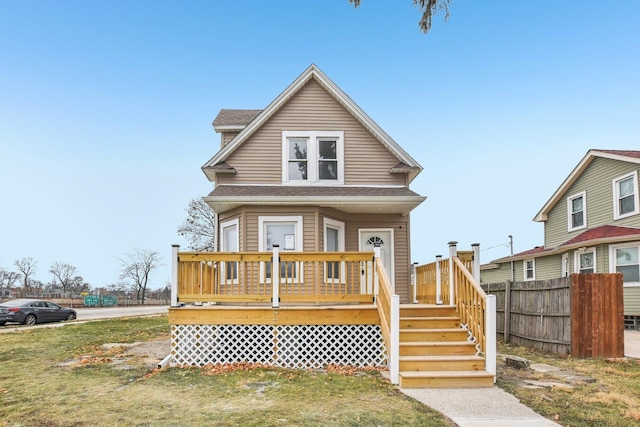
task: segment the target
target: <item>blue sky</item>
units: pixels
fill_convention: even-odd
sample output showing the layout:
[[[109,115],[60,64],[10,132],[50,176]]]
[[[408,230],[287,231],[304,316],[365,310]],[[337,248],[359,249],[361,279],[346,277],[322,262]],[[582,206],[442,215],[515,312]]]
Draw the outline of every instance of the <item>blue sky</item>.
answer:
[[[220,142],[210,123],[221,108],[264,108],[313,62],[425,168],[411,187],[429,199],[412,213],[412,257],[421,264],[447,252],[447,241],[458,240],[463,250],[476,241],[481,244],[483,262],[508,255],[508,234],[513,235],[516,253],[543,244],[543,226],[531,220],[589,148],[640,149],[640,1],[622,0],[606,4],[590,0],[520,2],[452,0],[448,22],[438,15],[428,36],[418,32],[419,13],[410,0],[364,0],[357,10],[345,0],[266,1],[0,1],[0,268],[13,269],[14,260],[30,256],[38,261],[37,280],[50,282],[49,266],[55,261],[73,264],[93,287],[118,282],[120,259],[137,248],[163,253],[165,265],[152,277],[151,288],[162,287],[170,277],[170,244],[186,244],[176,233],[190,200],[207,194],[212,187],[199,168],[214,154]]]

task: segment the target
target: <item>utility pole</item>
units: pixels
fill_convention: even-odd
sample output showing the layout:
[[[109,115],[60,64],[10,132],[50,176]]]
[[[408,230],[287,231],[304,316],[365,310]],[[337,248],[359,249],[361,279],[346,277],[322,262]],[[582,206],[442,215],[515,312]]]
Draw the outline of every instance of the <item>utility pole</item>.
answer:
[[[511,281],[513,282],[515,281],[515,277],[514,264],[512,259],[510,264],[511,268]],[[513,236],[511,235],[508,236],[510,240],[509,242],[510,248],[510,256],[513,257]]]

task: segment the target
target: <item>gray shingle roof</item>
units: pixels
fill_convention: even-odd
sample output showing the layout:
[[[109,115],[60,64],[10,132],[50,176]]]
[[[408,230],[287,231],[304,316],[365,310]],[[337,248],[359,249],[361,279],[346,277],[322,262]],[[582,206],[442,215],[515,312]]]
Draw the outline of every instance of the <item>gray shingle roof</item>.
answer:
[[[213,122],[213,126],[235,126],[244,127],[254,119],[262,110],[244,109],[241,110],[237,109],[221,109]]]

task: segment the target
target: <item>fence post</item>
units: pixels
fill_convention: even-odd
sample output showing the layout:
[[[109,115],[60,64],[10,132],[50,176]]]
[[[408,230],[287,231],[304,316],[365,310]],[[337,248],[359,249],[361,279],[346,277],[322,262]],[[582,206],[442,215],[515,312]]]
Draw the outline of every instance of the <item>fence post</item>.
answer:
[[[480,283],[480,244],[478,243],[474,243],[470,246],[472,246],[473,254],[473,259],[472,274],[478,284]]]
[[[448,241],[449,249],[449,305],[456,305],[455,300],[455,293],[454,290],[455,286],[454,263],[453,258],[457,256],[457,241]]]
[[[511,312],[511,287],[512,283],[510,279],[505,282],[504,314],[504,319],[503,340],[505,344],[510,342],[510,334]]]
[[[172,244],[172,251],[171,264],[172,268],[171,291],[171,307],[178,307],[178,258],[179,244]]]
[[[497,335],[496,320],[496,295],[487,295],[485,317],[485,343],[486,347],[485,356],[485,369],[494,376],[494,384],[496,380]]]
[[[441,268],[440,263],[442,260],[442,255],[436,255],[436,304],[443,304],[442,297],[442,292],[441,285],[442,287],[441,278]]]

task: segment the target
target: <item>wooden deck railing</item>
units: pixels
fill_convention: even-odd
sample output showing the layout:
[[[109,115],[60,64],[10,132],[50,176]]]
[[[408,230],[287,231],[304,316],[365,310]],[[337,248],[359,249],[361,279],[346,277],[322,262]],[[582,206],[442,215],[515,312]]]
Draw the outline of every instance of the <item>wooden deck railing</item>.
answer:
[[[495,296],[487,296],[479,284],[479,246],[474,244],[474,251],[457,252],[454,242],[450,242],[450,256],[447,260],[437,256],[436,262],[416,267],[415,272],[416,299],[418,303],[433,304],[455,305],[461,319],[461,323],[469,330],[475,341],[479,352],[485,355],[486,371],[496,374],[496,319]]]
[[[272,252],[213,253],[191,252],[177,252],[177,302],[225,302],[229,303],[260,302],[279,302],[332,303],[347,302],[372,303],[374,294],[373,268],[373,252],[287,252],[281,251],[274,262]],[[274,286],[273,276],[279,277]]]

